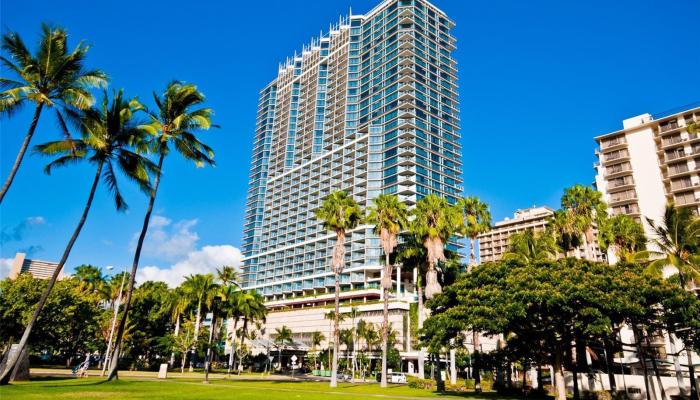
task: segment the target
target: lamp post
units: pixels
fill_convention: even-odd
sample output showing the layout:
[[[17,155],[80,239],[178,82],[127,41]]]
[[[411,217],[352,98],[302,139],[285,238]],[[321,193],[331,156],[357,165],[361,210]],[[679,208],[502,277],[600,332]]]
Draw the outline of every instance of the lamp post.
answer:
[[[120,306],[124,283],[126,274],[122,272],[122,277],[119,292],[115,303],[114,310],[108,342],[108,344],[105,355],[105,359],[103,363],[103,367],[100,376],[104,376],[111,352],[110,352],[113,340],[114,332],[117,318]],[[112,265],[107,267],[108,271],[109,270],[113,269]]]

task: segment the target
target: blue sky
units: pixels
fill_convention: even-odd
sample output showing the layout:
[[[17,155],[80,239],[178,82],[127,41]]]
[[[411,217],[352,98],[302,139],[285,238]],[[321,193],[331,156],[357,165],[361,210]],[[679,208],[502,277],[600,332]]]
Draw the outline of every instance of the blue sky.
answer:
[[[533,204],[557,206],[563,187],[593,181],[594,136],[621,128],[621,119],[647,112],[657,113],[700,101],[697,79],[700,61],[697,45],[700,2],[693,0],[666,1],[490,1],[434,0],[458,24],[453,33],[458,40],[457,60],[459,68],[465,191],[486,200],[497,220]],[[206,95],[221,128],[202,135],[202,139],[216,149],[217,168],[198,169],[174,157],[169,158],[155,208],[158,218],[141,265],[152,267],[150,277],[167,277],[237,257],[232,247],[240,244],[249,163],[258,91],[275,77],[278,63],[351,8],[359,14],[377,5],[377,0],[200,2],[174,0],[139,2],[127,7],[116,3],[76,0],[68,2],[42,1],[0,1],[0,25],[3,33],[17,30],[34,49],[41,21],[60,24],[69,30],[73,43],[82,38],[92,45],[88,63],[109,73],[113,88],[125,88],[127,94],[150,101],[150,94],[174,78],[196,83]],[[17,250],[29,250],[34,258],[57,260],[82,210],[92,171],[88,166],[66,168],[46,177],[41,170],[46,160],[33,155],[27,158],[0,210],[2,226],[2,259],[11,258]],[[134,233],[138,232],[147,199],[123,182],[130,210],[118,215],[103,190],[98,195],[88,221],[67,265],[69,271],[81,263],[122,266],[130,264]],[[0,120],[0,176],[4,180],[32,116],[29,108],[11,120]],[[57,129],[51,114],[43,115],[33,144],[57,138]]]

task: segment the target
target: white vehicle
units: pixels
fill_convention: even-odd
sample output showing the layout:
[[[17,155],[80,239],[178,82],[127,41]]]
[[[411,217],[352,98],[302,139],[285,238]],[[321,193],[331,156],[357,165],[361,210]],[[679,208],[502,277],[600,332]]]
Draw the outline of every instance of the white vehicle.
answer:
[[[393,383],[399,384],[403,384],[407,383],[407,378],[405,374],[401,372],[393,372],[388,374],[388,382]]]

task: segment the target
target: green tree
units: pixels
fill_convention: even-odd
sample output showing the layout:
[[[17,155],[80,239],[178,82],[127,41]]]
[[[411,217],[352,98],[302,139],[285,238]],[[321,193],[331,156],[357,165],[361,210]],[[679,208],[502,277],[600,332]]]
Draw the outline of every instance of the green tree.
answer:
[[[658,249],[649,252],[656,259],[648,264],[648,270],[658,276],[663,276],[663,270],[669,265],[677,271],[675,275],[681,288],[688,290],[692,289],[692,282],[700,282],[700,218],[694,215],[690,207],[676,207],[672,202],[666,206],[662,220],[657,222],[649,218],[647,220],[653,232],[654,236],[652,241]],[[691,355],[689,351],[687,353],[689,368],[691,395],[692,400],[698,400],[698,391],[695,376],[695,368],[691,360]],[[680,368],[676,364],[677,371]]]
[[[317,362],[318,355],[317,350],[318,352],[318,346],[320,346],[322,342],[326,339],[324,335],[319,331],[314,331],[311,335],[311,352],[313,355],[314,365],[314,369],[318,369]]]
[[[367,216],[367,223],[374,225],[374,233],[379,236],[381,245],[385,255],[385,263],[382,277],[383,301],[382,346],[382,370],[380,386],[387,387],[387,377],[386,379],[389,324],[388,318],[389,312],[388,308],[389,292],[392,286],[393,266],[389,258],[398,244],[398,235],[408,227],[408,210],[406,205],[399,201],[398,197],[394,195],[382,194],[373,200],[374,204],[369,208]],[[401,278],[397,276],[397,283]]]
[[[76,267],[73,276],[78,280],[80,289],[90,292],[98,291],[100,287],[106,280],[102,274],[101,268],[90,265],[81,265]]]
[[[43,306],[58,278],[87,219],[100,179],[103,179],[115,202],[117,210],[122,211],[127,210],[127,205],[122,196],[117,181],[117,170],[138,184],[144,192],[151,190],[148,173],[156,170],[155,166],[146,158],[132,150],[133,145],[137,146],[143,139],[143,132],[138,129],[136,121],[133,117],[133,112],[139,108],[136,102],[125,99],[120,91],[114,94],[111,104],[105,92],[102,104],[81,113],[80,118],[81,139],[70,138],[36,146],[36,151],[44,155],[58,157],[45,167],[45,171],[48,175],[54,168],[64,166],[83,161],[87,161],[95,167],[95,173],[83,212],[50,279],[43,296],[39,299],[35,312],[35,317],[30,320],[19,343],[19,347],[23,349]],[[0,384],[6,384],[17,359],[14,353],[9,359],[4,374],[0,379]]]
[[[548,232],[544,231],[536,232],[532,229],[528,229],[524,231],[512,234],[509,238],[509,249],[504,255],[505,259],[515,258],[525,263],[534,263],[542,261],[547,261],[556,260],[559,249],[553,236]]]
[[[345,265],[345,239],[347,232],[357,227],[362,220],[362,211],[359,206],[352,197],[345,192],[341,191],[335,191],[325,198],[320,208],[315,211],[316,218],[320,220],[326,230],[335,233],[336,237],[332,259],[332,266],[335,279],[334,295],[335,301],[335,314],[333,334],[333,342],[334,346],[330,387],[337,387],[337,377],[339,338],[339,322],[340,314],[339,309],[340,287],[340,277]]]
[[[54,289],[46,300],[42,313],[31,333],[29,342],[31,346],[28,351],[46,350],[53,355],[68,355],[67,363],[70,364],[74,355],[100,350],[102,345],[99,335],[99,322],[104,312],[98,304],[99,299],[97,294],[80,290],[78,281],[73,279],[64,279],[57,282]],[[15,280],[7,279],[0,281],[0,339],[0,348],[8,348],[23,332],[23,328],[32,319],[36,304],[43,294],[48,284],[47,280],[33,278],[30,273],[22,273]]]
[[[428,264],[426,273],[425,296],[428,299],[441,292],[437,271],[438,263],[445,260],[445,245],[452,235],[459,230],[462,224],[461,217],[456,208],[450,205],[447,200],[434,194],[425,197],[418,202],[414,211],[414,219],[411,228],[415,236],[420,238],[426,250]]]
[[[284,324],[281,328],[276,328],[274,342],[277,346],[278,350],[278,357],[279,369],[282,370],[282,363],[281,359],[282,351],[282,347],[286,345],[293,344],[293,334],[290,328],[285,325]]]
[[[580,236],[583,240],[584,252],[584,257],[595,261],[594,246],[595,241],[594,232],[594,227],[604,225],[605,218],[607,218],[607,205],[602,199],[602,193],[589,186],[575,185],[566,189],[561,199],[562,208],[568,213],[572,220],[574,229]]]
[[[242,332],[240,342],[240,347],[244,348],[245,344],[245,340],[248,336],[248,331],[249,325],[258,322],[265,322],[267,313],[267,309],[265,305],[265,301],[264,297],[254,290],[249,290],[242,293],[238,298],[238,310],[243,320]],[[239,360],[238,370],[240,375],[243,368],[243,357],[241,356]]]
[[[169,311],[171,323],[174,323],[173,336],[177,337],[180,334],[181,318],[189,308],[191,304],[189,297],[182,287],[179,287],[169,291],[163,304],[164,308]],[[172,351],[169,363],[171,368],[174,366],[175,359],[175,351]]]
[[[188,276],[182,286],[186,294],[195,305],[195,318],[194,335],[198,337],[200,332],[202,320],[202,314],[207,306],[210,308],[218,292],[219,287],[215,282],[214,274],[208,274],[196,274]],[[192,357],[190,360],[190,372],[192,372],[194,367]],[[193,347],[193,356],[195,351]]]
[[[601,246],[605,250],[611,246],[618,260],[623,260],[627,262],[634,262],[636,258],[643,257],[642,251],[646,248],[646,237],[642,226],[628,215],[620,214],[610,218],[599,228],[598,240]]]
[[[239,286],[240,277],[238,273],[234,267],[230,266],[223,266],[217,270],[217,278],[225,285],[234,285]]]
[[[558,210],[549,218],[547,230],[555,239],[557,245],[563,252],[565,257],[570,257],[573,250],[578,258],[578,252],[582,242],[582,238],[576,223],[576,219],[572,214],[565,210]]]
[[[2,36],[2,49],[10,58],[0,57],[3,66],[16,75],[15,79],[0,78],[0,114],[11,116],[27,103],[32,102],[35,106],[33,117],[10,173],[0,191],[0,204],[1,204],[15,177],[34,133],[44,107],[54,108],[63,134],[68,134],[66,111],[76,109],[84,110],[92,106],[94,99],[89,90],[93,87],[106,87],[107,77],[102,71],[85,69],[85,59],[89,47],[80,42],[71,53],[68,48],[68,34],[64,29],[43,24],[42,31],[36,54],[33,56],[18,33],[11,32]]]
[[[178,335],[171,334],[167,337],[167,341],[165,343],[167,346],[175,349],[177,354],[181,354],[181,366],[180,364],[181,373],[184,373],[185,365],[186,367],[187,355],[191,349],[197,347],[202,338],[194,335],[194,321],[186,319],[182,325],[182,332]]]
[[[477,197],[472,196],[460,198],[456,204],[462,213],[463,222],[460,228],[461,234],[468,238],[470,242],[470,251],[469,272],[476,263],[475,246],[475,242],[479,235],[488,231],[491,229],[491,215],[488,206]]]
[[[153,94],[156,110],[145,109],[150,119],[148,123],[142,126],[151,134],[150,150],[158,155],[157,170],[143,222],[142,228],[137,241],[127,292],[124,312],[120,320],[116,336],[114,353],[111,359],[115,361],[119,359],[119,350],[128,315],[135,284],[135,278],[145,238],[147,232],[161,177],[164,159],[170,153],[173,148],[185,159],[194,162],[197,168],[206,164],[213,165],[213,150],[198,139],[196,133],[202,130],[207,130],[212,126],[211,119],[213,112],[211,108],[198,108],[204,103],[205,98],[195,85],[174,81],[169,83],[165,91],[161,96]],[[117,361],[113,362],[110,368],[109,380],[118,379],[117,368]]]

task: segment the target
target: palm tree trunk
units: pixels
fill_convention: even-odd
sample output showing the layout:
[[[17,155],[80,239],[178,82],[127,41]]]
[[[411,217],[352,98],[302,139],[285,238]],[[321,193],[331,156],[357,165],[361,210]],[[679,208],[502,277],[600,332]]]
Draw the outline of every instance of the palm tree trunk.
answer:
[[[176,321],[176,324],[174,330],[174,336],[177,337],[179,333],[180,317],[178,314]],[[170,362],[170,368],[173,368],[174,366],[174,362],[175,352],[173,348],[173,352],[172,350],[169,364]]]
[[[204,381],[206,383],[210,382],[208,380],[209,367],[211,358],[211,348],[215,326],[216,321],[215,320],[215,315],[213,312],[212,317],[212,321],[210,326],[210,330],[205,359],[204,368],[204,372],[205,376]]]
[[[238,320],[238,318],[234,318],[233,328],[233,332],[231,342],[231,348],[229,356],[229,362],[227,371],[227,375],[229,375],[230,376],[235,359],[236,345],[236,331]]]
[[[337,387],[337,376],[338,362],[339,340],[339,306],[340,284],[340,275],[337,268],[336,270],[335,275],[335,300],[334,309],[335,311],[334,320],[333,339],[334,337],[333,350],[332,367],[331,376],[330,387]],[[345,245],[341,243],[342,247]]]
[[[7,384],[15,367],[20,355],[24,350],[32,330],[53,288],[64,265],[67,260],[78,237],[86,221],[100,178],[103,165],[101,162],[97,168],[95,176],[81,217],[64,251],[62,256],[49,281],[47,286],[38,302],[33,314],[23,333],[19,343],[17,351],[8,358],[5,369],[0,377],[0,385]]]
[[[666,393],[661,380],[660,372],[657,365],[656,358],[655,354],[651,353],[653,354],[650,354],[652,363],[652,365],[657,382],[659,386],[662,397],[663,400],[667,399]],[[648,348],[651,348],[648,336],[648,335],[644,337]]]
[[[248,319],[244,317],[244,323],[242,328],[241,343],[241,351],[244,351],[244,343],[247,333],[247,329]],[[240,375],[243,369],[243,355],[241,355],[240,357],[239,355],[238,366],[238,375]]]
[[[436,382],[436,387],[437,391],[441,393],[445,391],[445,383],[443,379],[442,378],[442,371],[440,357],[440,353],[436,352],[433,356],[434,361],[436,369],[436,376],[435,374]]]
[[[19,168],[36,128],[44,105],[43,103],[40,103],[36,106],[33,118],[28,131],[21,146],[18,154],[8,177],[7,178],[0,191],[0,205],[10,187]]]
[[[202,306],[201,303],[201,299],[198,303],[197,308],[195,324],[194,331],[194,337],[197,338],[199,337],[199,333],[201,322],[201,310]],[[193,372],[194,368],[193,361],[194,363],[195,353],[195,346],[193,346],[191,350],[192,355],[191,355],[190,359],[189,372]]]
[[[423,328],[424,309],[423,296],[423,291],[422,287],[420,283],[420,277],[417,283],[418,305],[418,328],[419,330]],[[419,351],[418,362],[418,372],[420,380],[425,378],[425,350],[422,346]]]
[[[386,284],[383,288],[383,314],[382,337],[382,360],[381,379],[380,386],[383,388],[387,387],[387,363],[388,341],[388,301],[389,291]],[[391,278],[392,268],[390,264],[389,254],[388,253],[384,255],[386,259],[385,274],[385,280],[391,284]]]
[[[160,181],[165,154],[161,153],[159,157],[158,168],[158,172],[155,177],[154,184],[150,197],[141,232],[138,239],[129,280],[127,295],[124,311],[119,324],[113,354],[110,363],[110,373],[108,377],[108,381],[118,378],[117,370],[119,358],[119,351],[124,332],[133,294],[135,283],[135,278],[143,245],[148,228],[156,196]]]
[[[479,333],[477,331],[473,331],[472,335],[473,337],[473,344],[474,348],[473,353],[473,362],[472,364],[473,372],[472,372],[475,385],[475,393],[482,393],[480,373],[479,351],[480,349]]]
[[[468,267],[467,265],[468,273],[470,273],[474,265],[476,265],[475,246],[475,240],[474,238],[470,238],[470,261]]]

